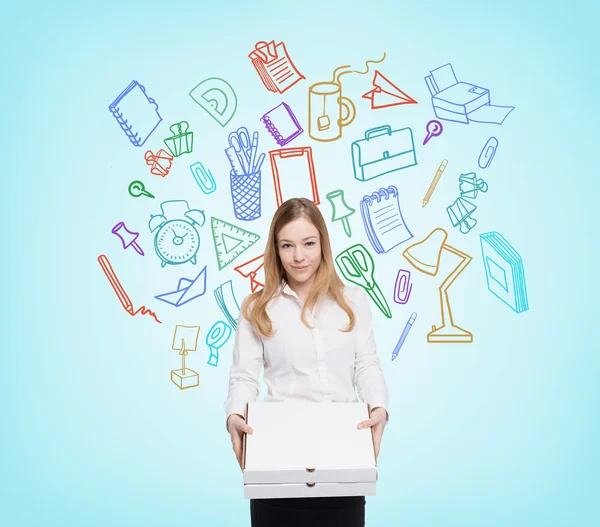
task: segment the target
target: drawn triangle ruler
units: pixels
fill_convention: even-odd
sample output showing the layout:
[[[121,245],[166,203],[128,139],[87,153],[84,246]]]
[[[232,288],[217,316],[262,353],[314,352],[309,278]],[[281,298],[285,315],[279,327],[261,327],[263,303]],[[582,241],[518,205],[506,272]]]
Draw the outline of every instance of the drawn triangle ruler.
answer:
[[[256,234],[214,217],[211,217],[211,230],[216,253],[219,270],[221,270],[227,266],[259,240],[260,236]]]

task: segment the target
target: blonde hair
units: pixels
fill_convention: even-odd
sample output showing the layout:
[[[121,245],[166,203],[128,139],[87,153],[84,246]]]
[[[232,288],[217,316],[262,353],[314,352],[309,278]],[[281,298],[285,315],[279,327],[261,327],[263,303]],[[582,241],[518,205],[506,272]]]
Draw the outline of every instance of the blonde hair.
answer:
[[[277,245],[277,235],[284,226],[297,219],[303,217],[313,224],[319,233],[321,249],[321,261],[310,292],[301,312],[301,319],[305,326],[311,328],[306,319],[306,311],[308,306],[321,295],[329,294],[333,299],[347,314],[349,318],[349,324],[347,328],[338,330],[346,333],[353,329],[355,322],[355,316],[351,308],[344,298],[343,293],[345,285],[335,270],[327,227],[321,212],[313,202],[305,198],[293,198],[286,201],[277,209],[272,220],[263,258],[264,262],[265,283],[264,288],[249,295],[244,301],[241,308],[241,315],[250,322],[259,335],[263,337],[270,337],[275,334],[270,318],[267,313],[266,307],[268,303],[278,291],[282,280],[287,280],[287,275],[279,257]]]

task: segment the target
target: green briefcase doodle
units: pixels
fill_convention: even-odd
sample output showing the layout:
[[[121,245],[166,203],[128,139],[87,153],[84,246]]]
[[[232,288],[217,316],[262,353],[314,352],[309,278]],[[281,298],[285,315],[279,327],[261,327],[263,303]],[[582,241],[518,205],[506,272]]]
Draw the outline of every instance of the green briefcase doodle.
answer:
[[[389,125],[380,126],[366,131],[363,139],[356,140],[351,145],[354,174],[355,179],[365,182],[383,175],[417,165],[416,155],[412,131],[409,127],[393,131]]]

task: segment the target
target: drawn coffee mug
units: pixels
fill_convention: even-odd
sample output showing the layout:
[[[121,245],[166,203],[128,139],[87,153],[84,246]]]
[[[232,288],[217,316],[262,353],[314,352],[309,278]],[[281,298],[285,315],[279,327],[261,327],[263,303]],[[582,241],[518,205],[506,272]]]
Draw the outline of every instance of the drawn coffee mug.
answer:
[[[310,137],[318,141],[326,142],[338,140],[342,135],[342,127],[351,124],[355,117],[355,107],[352,101],[341,94],[341,84],[334,82],[320,82],[312,85],[309,89],[309,125],[308,132]],[[342,108],[344,108],[346,115],[342,118]]]

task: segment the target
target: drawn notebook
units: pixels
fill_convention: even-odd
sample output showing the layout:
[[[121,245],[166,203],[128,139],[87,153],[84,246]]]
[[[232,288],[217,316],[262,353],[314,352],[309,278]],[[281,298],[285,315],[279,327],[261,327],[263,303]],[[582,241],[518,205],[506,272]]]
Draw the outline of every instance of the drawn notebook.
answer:
[[[109,109],[133,145],[138,147],[143,145],[151,134],[162,120],[162,118],[158,112],[158,106],[155,101],[147,96],[144,86],[134,79],[126,89],[109,105]]]
[[[273,41],[268,42],[264,41],[260,41],[255,44],[255,49],[248,55],[252,62],[264,85],[269,91],[283,93],[305,77],[296,68],[288,54],[285,44],[281,42],[277,44]]]
[[[404,220],[400,209],[398,189],[391,185],[386,188],[382,188],[370,195],[364,196],[360,203],[361,213],[366,232],[373,247],[378,254],[386,253],[397,246],[413,237]]]
[[[488,232],[480,235],[480,241],[488,289],[517,313],[522,312],[529,309],[522,258],[519,254],[502,235],[497,232]]]
[[[284,146],[301,134],[303,130],[289,105],[283,102],[265,114],[260,119],[265,125],[267,129],[280,146]]]

